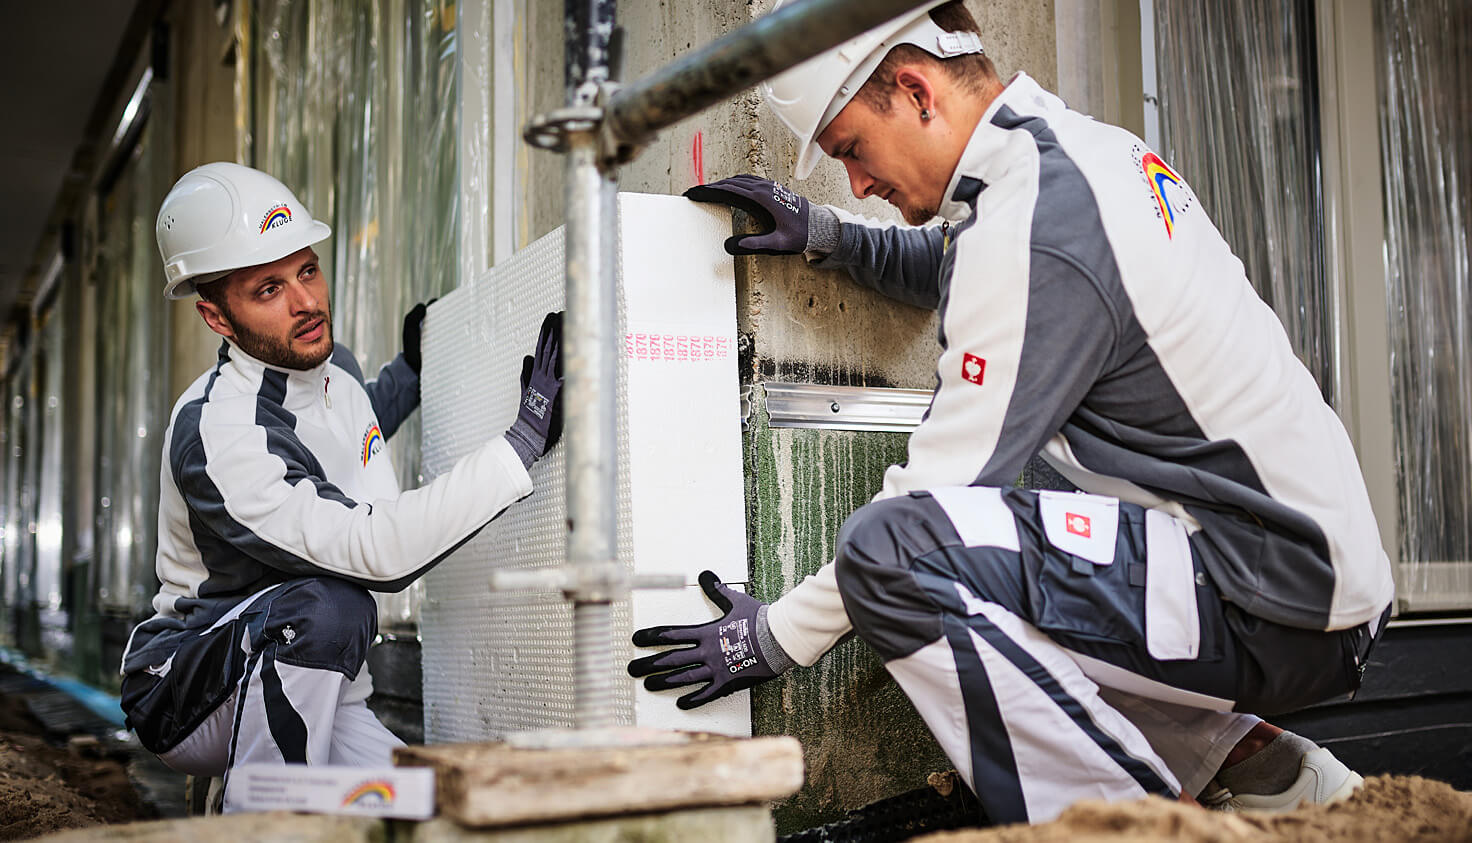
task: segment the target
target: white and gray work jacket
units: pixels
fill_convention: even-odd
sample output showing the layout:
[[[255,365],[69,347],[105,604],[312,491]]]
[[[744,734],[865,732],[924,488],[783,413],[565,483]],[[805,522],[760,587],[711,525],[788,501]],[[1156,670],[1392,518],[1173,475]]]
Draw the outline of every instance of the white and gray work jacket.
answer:
[[[1286,625],[1319,630],[1345,629],[1378,617],[1393,598],[1392,575],[1350,439],[1308,371],[1298,360],[1278,319],[1249,284],[1245,272],[1183,179],[1133,135],[1075,112],[1020,73],[989,107],[963,152],[940,209],[950,229],[863,225],[844,213],[839,247],[821,265],[845,267],[859,281],[896,298],[941,312],[937,389],[927,415],[909,440],[907,464],[888,468],[878,499],[944,486],[1012,486],[1028,459],[1039,453],[1080,489],[1167,511],[1215,549],[1202,560],[1223,596],[1248,614]],[[812,664],[850,628],[829,564],[772,605],[767,618],[777,642],[799,663]]]
[[[162,587],[153,600],[155,615],[136,629],[122,663],[125,674],[165,660],[173,648],[164,630],[207,627],[242,599],[268,586],[301,576],[332,576],[377,591],[400,591],[451,552],[513,502],[532,492],[531,478],[504,436],[496,436],[428,485],[402,494],[385,443],[419,403],[419,378],[400,356],[382,368],[377,379],[366,383],[350,350],[339,344],[328,361],[306,372],[264,365],[228,341],[222,344],[217,364],[192,384],[175,405],[164,439],[156,571]]]

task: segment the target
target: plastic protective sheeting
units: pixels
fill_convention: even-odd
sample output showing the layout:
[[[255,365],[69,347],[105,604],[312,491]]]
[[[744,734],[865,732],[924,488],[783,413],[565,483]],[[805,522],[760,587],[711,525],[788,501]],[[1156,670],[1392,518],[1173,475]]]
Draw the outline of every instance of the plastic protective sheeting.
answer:
[[[60,316],[61,309],[59,300],[46,319],[40,333],[40,353],[38,360],[39,405],[36,410],[41,448],[36,521],[36,566],[34,599],[39,610],[53,612],[61,609],[63,584],[62,534],[63,526],[63,459],[64,437],[62,412],[64,347],[63,322]]]
[[[29,504],[33,498],[33,492],[27,482],[25,466],[29,452],[27,414],[29,408],[31,367],[28,348],[12,348],[11,353],[19,359],[5,381],[4,427],[3,432],[4,453],[0,457],[3,468],[3,519],[0,523],[0,579],[0,642],[16,645],[22,588],[28,586],[30,561],[33,550],[33,536],[30,532]]]
[[[1469,269],[1469,233],[1472,223],[1472,11],[1464,0],[1378,0],[1376,5],[1382,88],[1381,129],[1386,219],[1387,285],[1393,418],[1400,507],[1401,600],[1411,609],[1472,608],[1472,273]]]
[[[1312,0],[1245,0],[1205,3],[1194,0],[1153,0],[1162,152],[1167,161],[1188,180],[1228,243],[1245,265],[1248,278],[1282,321],[1297,354],[1317,380],[1327,401],[1335,403],[1334,311],[1324,264],[1315,34]]]
[[[63,608],[66,585],[67,563],[63,556],[64,502],[64,459],[65,437],[63,412],[65,336],[62,314],[66,292],[61,291],[53,302],[42,324],[37,362],[37,383],[40,389],[35,413],[40,444],[38,463],[35,546],[35,572],[31,611],[35,612],[41,647],[49,655],[63,659],[71,654],[73,641],[68,611]]]
[[[132,620],[151,614],[150,602],[159,585],[154,575],[162,441],[171,407],[168,372],[169,327],[168,310],[161,305],[162,276],[154,229],[160,197],[154,170],[156,126],[148,124],[128,165],[103,201],[97,281],[99,319],[96,339],[98,383],[96,523],[95,531],[98,571],[96,595],[102,613]]]
[[[681,590],[639,592],[614,606],[614,716],[618,722],[735,734],[750,734],[750,695],[740,693],[687,713],[676,709],[674,692],[651,694],[626,676],[625,663],[635,655],[628,636],[635,627],[710,621],[716,614],[694,582],[706,567],[734,585],[748,579],[741,461],[733,264],[721,246],[730,231],[727,214],[676,197],[622,194],[620,202],[620,300],[619,398],[618,557],[638,573],[681,573],[688,585]],[[427,741],[490,739],[521,730],[574,725],[572,610],[559,593],[493,592],[486,585],[491,570],[562,565],[566,557],[565,448],[559,446],[532,468],[535,492],[512,506],[429,575],[422,618],[425,736]],[[522,356],[532,349],[543,315],[563,302],[563,231],[557,229],[431,307],[425,335],[424,425],[426,469],[435,475],[510,425],[516,410]]]
[[[369,377],[401,350],[402,317],[416,303],[440,296],[455,287],[457,251],[457,114],[455,4],[449,0],[277,0],[257,5],[258,37],[255,144],[257,164],[290,185],[314,215],[333,226],[333,238],[317,250],[332,283],[334,338],[352,349]],[[421,484],[418,418],[413,417],[396,432],[389,452],[405,489]],[[379,595],[381,624],[387,629],[413,625],[422,589],[417,584],[399,595]]]

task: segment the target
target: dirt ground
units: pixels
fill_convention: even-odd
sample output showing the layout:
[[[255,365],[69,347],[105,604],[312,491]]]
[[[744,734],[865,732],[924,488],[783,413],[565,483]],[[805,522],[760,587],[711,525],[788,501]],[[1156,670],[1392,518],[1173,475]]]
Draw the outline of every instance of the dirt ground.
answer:
[[[1188,840],[1202,843],[1379,843],[1384,840],[1420,843],[1472,843],[1472,793],[1459,792],[1442,783],[1421,778],[1380,776],[1367,779],[1364,787],[1346,801],[1332,806],[1306,808],[1284,815],[1225,814],[1155,798],[1125,803],[1085,802],[1072,807],[1053,823],[972,831],[948,832],[919,838],[916,843],[1152,843]]]
[[[74,736],[64,748],[47,742],[42,724],[33,717],[19,698],[0,695],[0,840],[27,839],[57,830],[156,818],[157,812],[141,801],[129,780],[125,765],[117,759],[106,757],[100,743],[88,736]]]
[[[1073,807],[1051,824],[943,833],[917,839],[926,843],[1155,843],[1187,840],[1202,843],[1376,843],[1393,840],[1420,843],[1472,843],[1472,793],[1457,791],[1442,783],[1417,777],[1380,777],[1369,778],[1364,788],[1345,802],[1332,806],[1308,808],[1286,815],[1239,815],[1215,813],[1155,798],[1127,803],[1086,802]],[[158,812],[139,798],[120,759],[108,757],[101,744],[87,736],[74,736],[64,747],[52,744],[20,698],[0,695],[0,840],[26,839],[58,830],[155,818]]]

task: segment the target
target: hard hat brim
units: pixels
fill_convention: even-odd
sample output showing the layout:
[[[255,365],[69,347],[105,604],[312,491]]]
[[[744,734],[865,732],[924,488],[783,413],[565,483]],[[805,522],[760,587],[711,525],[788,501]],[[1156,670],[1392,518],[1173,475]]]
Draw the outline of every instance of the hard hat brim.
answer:
[[[277,255],[278,250],[264,250],[257,254],[251,256],[251,262],[244,265],[223,268],[213,267],[202,267],[167,283],[164,292],[164,298],[171,300],[180,300],[190,298],[198,293],[197,286],[215,281],[239,269],[268,264],[328,239],[331,235],[330,227],[318,220],[313,220],[304,237],[296,240],[289,250]]]

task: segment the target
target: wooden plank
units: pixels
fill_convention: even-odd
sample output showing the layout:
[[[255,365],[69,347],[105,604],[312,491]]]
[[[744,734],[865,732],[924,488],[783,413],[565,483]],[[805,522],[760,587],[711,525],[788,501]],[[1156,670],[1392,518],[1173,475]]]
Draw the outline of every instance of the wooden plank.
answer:
[[[438,814],[472,828],[653,812],[687,808],[760,803],[787,797],[802,787],[804,775],[801,747],[797,740],[786,736],[739,739],[710,735],[693,735],[685,742],[672,745],[542,749],[516,748],[500,742],[405,747],[395,751],[395,762],[401,766],[429,766],[436,770]]]

